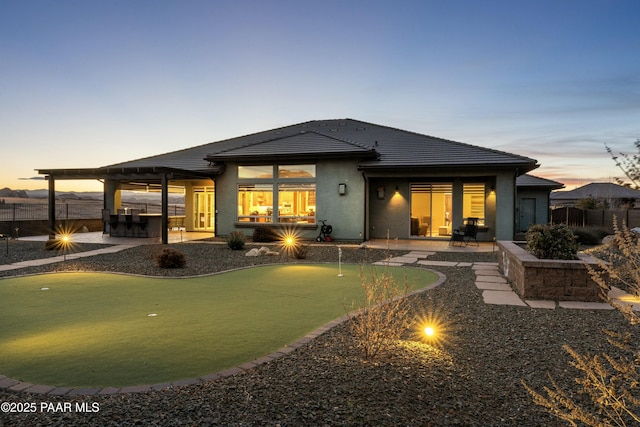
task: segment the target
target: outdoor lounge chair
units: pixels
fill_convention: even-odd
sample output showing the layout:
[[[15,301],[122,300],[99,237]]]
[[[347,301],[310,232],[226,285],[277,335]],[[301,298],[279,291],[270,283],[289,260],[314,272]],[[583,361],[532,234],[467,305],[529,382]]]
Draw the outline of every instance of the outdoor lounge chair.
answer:
[[[479,243],[477,240],[478,227],[477,223],[478,219],[476,218],[467,218],[465,221],[465,225],[460,229],[453,230],[449,244],[455,246],[458,241],[461,247],[464,243],[464,247],[468,245],[470,240],[473,239],[478,247]]]

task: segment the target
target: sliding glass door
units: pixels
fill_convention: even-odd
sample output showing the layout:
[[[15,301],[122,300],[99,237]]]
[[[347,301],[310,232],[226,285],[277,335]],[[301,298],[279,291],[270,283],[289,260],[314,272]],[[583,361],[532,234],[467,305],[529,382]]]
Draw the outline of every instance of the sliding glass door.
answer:
[[[410,185],[411,197],[411,202],[410,235],[413,237],[447,237],[451,235],[452,206],[452,182],[435,182],[433,183],[415,183]]]

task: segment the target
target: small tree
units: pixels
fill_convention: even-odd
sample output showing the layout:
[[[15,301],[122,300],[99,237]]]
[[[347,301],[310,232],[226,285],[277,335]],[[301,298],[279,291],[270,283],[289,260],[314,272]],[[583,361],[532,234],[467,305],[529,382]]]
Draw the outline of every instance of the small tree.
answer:
[[[524,386],[533,397],[534,402],[553,415],[568,422],[574,427],[579,422],[589,426],[627,426],[640,424],[640,345],[637,340],[637,331],[640,325],[640,315],[632,310],[632,305],[614,302],[610,296],[611,285],[612,281],[623,283],[631,294],[640,295],[640,239],[624,225],[620,231],[614,217],[615,239],[607,249],[609,255],[605,261],[599,261],[597,270],[587,266],[593,279],[598,283],[604,296],[610,304],[621,312],[635,331],[633,335],[629,332],[604,331],[609,343],[620,350],[621,356],[614,357],[609,354],[593,355],[581,355],[567,345],[563,346],[573,359],[571,365],[580,371],[581,376],[575,379],[580,388],[580,393],[586,396],[588,400],[577,401],[551,378],[552,387],[544,387],[544,394],[533,390],[523,382]]]
[[[636,189],[640,189],[640,139],[636,139],[634,145],[638,153],[633,155],[621,153],[616,154],[606,143],[605,145],[606,150],[615,162],[616,166],[618,166]],[[620,179],[616,179],[619,185],[624,185],[624,180]]]

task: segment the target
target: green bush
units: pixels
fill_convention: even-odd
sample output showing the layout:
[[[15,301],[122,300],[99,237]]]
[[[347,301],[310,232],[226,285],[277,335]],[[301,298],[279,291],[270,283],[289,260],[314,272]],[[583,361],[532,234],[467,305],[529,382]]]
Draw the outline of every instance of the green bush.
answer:
[[[593,227],[577,227],[571,229],[574,234],[578,238],[578,242],[583,245],[597,245],[601,243],[604,237],[611,234],[607,230],[603,228]]]
[[[574,260],[578,259],[577,254],[579,247],[576,237],[566,225],[532,225],[526,233],[527,251],[540,259]]]
[[[233,250],[241,250],[245,247],[246,237],[243,232],[233,231],[235,232],[231,232],[227,239],[227,246]]]
[[[306,259],[308,249],[308,245],[305,245],[299,244],[294,246],[293,251],[293,255],[295,259]]]
[[[157,265],[161,268],[183,268],[186,264],[186,259],[183,253],[177,250],[170,248],[165,248],[160,252],[156,258]]]
[[[579,244],[584,245],[596,245],[600,243],[601,239],[596,233],[595,230],[588,228],[572,228],[571,231],[576,237]]]
[[[279,236],[275,230],[271,227],[267,226],[259,226],[254,229],[252,240],[255,242],[273,242],[279,240]]]

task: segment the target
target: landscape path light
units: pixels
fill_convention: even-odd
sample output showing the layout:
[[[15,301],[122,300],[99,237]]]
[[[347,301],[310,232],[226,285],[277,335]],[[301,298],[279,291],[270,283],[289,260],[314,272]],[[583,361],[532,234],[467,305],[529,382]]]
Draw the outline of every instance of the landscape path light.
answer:
[[[66,261],[66,254],[69,247],[71,246],[72,242],[70,234],[65,234],[61,236],[60,242],[61,248],[63,252],[63,261]]]
[[[338,262],[339,270],[338,277],[343,277],[342,271],[341,268],[341,264],[342,250],[340,246],[338,246]]]

